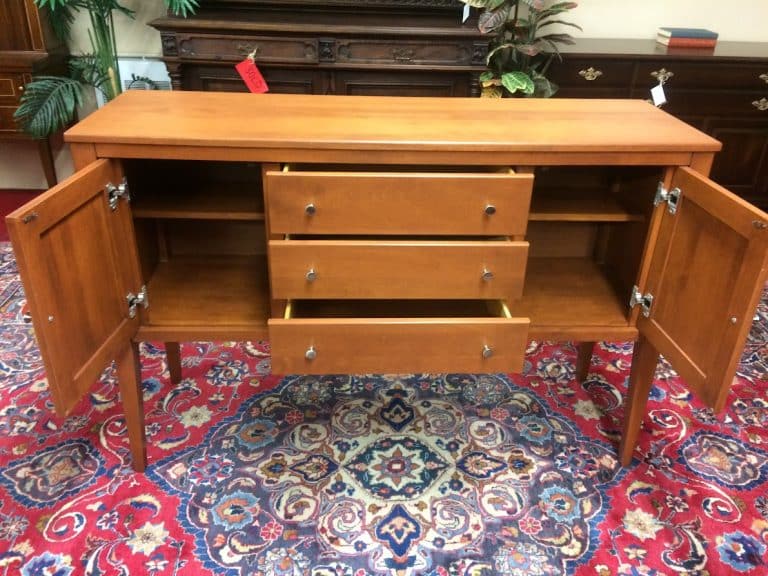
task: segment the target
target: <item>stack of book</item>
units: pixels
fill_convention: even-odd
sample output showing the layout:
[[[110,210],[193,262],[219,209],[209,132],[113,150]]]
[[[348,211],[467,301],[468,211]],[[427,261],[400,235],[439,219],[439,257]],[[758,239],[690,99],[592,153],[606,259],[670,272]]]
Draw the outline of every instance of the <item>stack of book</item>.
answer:
[[[698,28],[660,27],[657,33],[657,42],[671,48],[714,48],[717,42],[718,34],[708,29]]]

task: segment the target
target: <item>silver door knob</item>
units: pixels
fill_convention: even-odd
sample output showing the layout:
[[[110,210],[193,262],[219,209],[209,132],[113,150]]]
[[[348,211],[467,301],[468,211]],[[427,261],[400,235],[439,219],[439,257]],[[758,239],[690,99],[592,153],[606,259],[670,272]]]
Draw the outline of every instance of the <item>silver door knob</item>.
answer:
[[[493,204],[488,204],[487,206],[486,204],[484,211],[486,215],[492,215],[496,213],[496,208]]]
[[[493,272],[486,268],[484,268],[482,274],[482,278],[484,281],[488,281],[493,280],[494,276]]]
[[[316,350],[315,350],[314,346],[311,346],[306,350],[305,355],[305,359],[306,359],[310,361],[315,359],[317,354]]]
[[[487,345],[484,345],[482,351],[482,357],[487,359],[488,358],[492,357],[493,353],[493,349]]]
[[[310,268],[307,272],[305,276],[307,281],[310,282],[314,282],[317,278],[317,272],[312,268]]]
[[[309,216],[313,216],[316,212],[316,206],[312,203],[310,203],[305,206],[305,214]]]

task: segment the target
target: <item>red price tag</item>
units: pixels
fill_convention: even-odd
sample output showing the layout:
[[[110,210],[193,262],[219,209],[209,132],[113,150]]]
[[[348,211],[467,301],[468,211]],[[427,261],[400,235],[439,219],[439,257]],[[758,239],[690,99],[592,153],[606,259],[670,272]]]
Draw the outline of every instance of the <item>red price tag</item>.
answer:
[[[263,93],[268,91],[268,86],[254,61],[250,58],[246,58],[245,60],[237,64],[235,67],[237,71],[247,86],[251,93]]]

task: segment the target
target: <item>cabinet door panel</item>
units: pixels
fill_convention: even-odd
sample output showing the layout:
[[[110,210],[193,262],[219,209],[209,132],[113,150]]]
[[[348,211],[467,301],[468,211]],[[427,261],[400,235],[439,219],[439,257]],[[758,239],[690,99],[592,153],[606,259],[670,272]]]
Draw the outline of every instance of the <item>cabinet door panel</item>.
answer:
[[[662,355],[668,358],[679,373],[707,404],[719,410],[724,404],[768,271],[768,215],[706,178],[687,168],[679,168],[673,177],[672,186],[680,189],[682,194],[675,214],[670,214],[665,204],[656,209],[665,210],[644,293],[653,294],[650,317],[640,317],[638,327]]]
[[[57,413],[64,415],[69,412],[107,365],[136,332],[138,320],[129,318],[126,294],[140,290],[140,279],[130,210],[123,199],[114,211],[109,206],[106,189],[108,182],[118,184],[122,178],[118,162],[100,159],[8,216],[9,230]]]

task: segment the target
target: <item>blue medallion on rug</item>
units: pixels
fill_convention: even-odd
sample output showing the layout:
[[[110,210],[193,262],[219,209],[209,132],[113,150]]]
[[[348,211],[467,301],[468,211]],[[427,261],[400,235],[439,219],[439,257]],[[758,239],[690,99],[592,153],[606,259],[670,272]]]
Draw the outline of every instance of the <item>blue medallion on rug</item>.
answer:
[[[310,565],[314,574],[384,574],[388,575],[451,574],[444,567],[462,565],[462,573],[518,575],[566,574],[569,564],[587,561],[597,544],[596,525],[610,507],[605,493],[622,475],[613,446],[583,436],[572,421],[554,413],[528,389],[516,386],[506,375],[463,376],[286,377],[278,387],[243,404],[237,414],[211,429],[203,443],[168,457],[148,470],[149,477],[180,497],[179,521],[195,535],[200,557],[216,574],[305,574]]]

